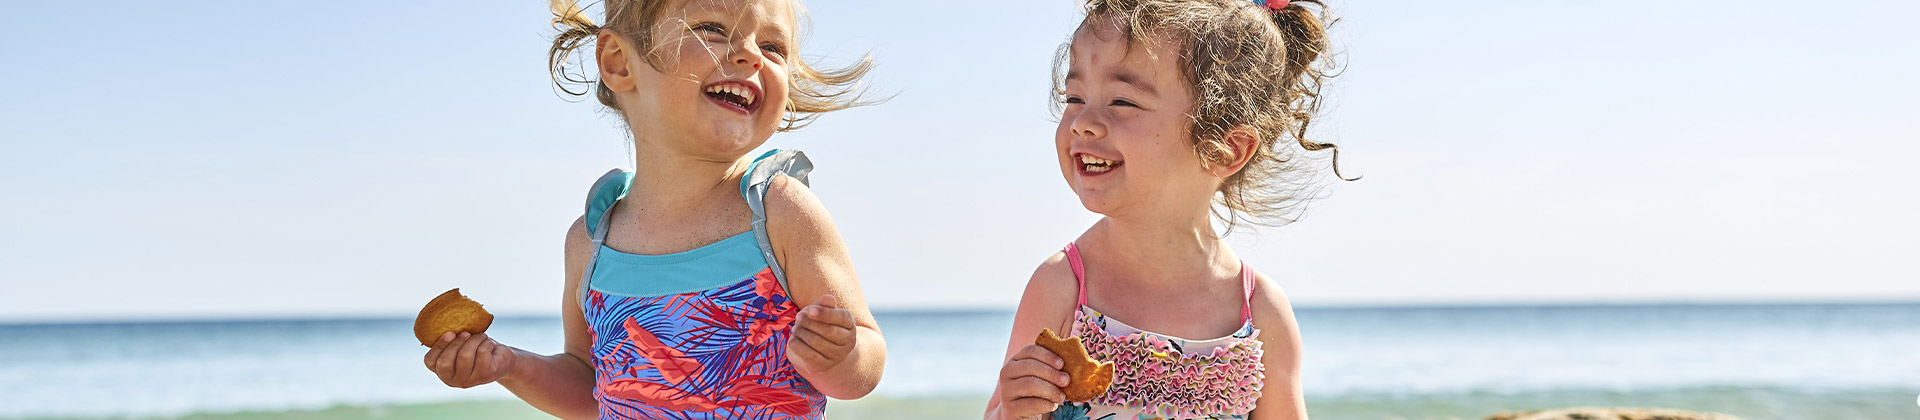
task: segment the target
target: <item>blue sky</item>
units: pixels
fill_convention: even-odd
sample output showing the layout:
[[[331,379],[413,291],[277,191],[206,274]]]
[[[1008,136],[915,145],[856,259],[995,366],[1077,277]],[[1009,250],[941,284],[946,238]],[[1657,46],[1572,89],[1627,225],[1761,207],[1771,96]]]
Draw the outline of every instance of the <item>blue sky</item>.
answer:
[[[1276,278],[1299,304],[1919,299],[1920,171],[1906,157],[1920,155],[1920,84],[1915,3],[1878,0],[1819,4],[1780,1],[1639,3],[1496,0],[1479,2],[1336,1],[1335,37],[1347,70],[1334,84],[1318,136],[1343,146],[1343,165],[1367,178],[1334,186],[1300,224],[1234,236],[1242,257]],[[0,320],[405,315],[439,291],[457,286],[501,313],[546,314],[558,310],[562,237],[590,181],[610,167],[630,165],[620,132],[592,103],[561,100],[549,86],[543,57],[551,31],[541,2],[347,2],[322,5],[239,2],[6,3],[0,10],[0,237]],[[850,243],[868,298],[875,307],[1012,307],[1031,267],[1091,223],[1053,167],[1046,87],[1051,55],[1078,19],[1072,1],[883,2],[814,0],[812,33],[801,52],[831,66],[871,50],[880,63],[871,80],[892,102],[826,116],[805,131],[776,135],[769,146],[805,149],[819,165],[813,184]]]

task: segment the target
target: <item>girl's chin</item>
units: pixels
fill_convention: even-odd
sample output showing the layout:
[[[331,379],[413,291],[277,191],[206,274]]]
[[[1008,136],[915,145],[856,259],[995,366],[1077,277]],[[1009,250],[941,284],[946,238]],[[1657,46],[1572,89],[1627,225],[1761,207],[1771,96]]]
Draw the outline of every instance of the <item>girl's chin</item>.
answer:
[[[1113,208],[1114,199],[1104,192],[1078,190],[1076,193],[1082,206],[1089,211],[1103,215]]]
[[[728,145],[751,145],[756,146],[767,141],[775,130],[771,127],[766,128],[729,124],[715,124],[710,127],[703,136],[709,143]]]

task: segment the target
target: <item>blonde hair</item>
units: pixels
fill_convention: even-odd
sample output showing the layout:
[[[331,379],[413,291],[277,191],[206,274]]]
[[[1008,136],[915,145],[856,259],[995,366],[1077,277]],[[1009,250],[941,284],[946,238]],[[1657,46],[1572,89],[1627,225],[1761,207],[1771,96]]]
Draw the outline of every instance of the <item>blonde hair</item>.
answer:
[[[603,0],[605,26],[597,25],[574,0],[550,0],[554,28],[561,30],[555,37],[549,51],[550,78],[562,93],[574,96],[585,96],[589,91],[570,89],[569,85],[590,85],[598,101],[609,109],[620,109],[611,91],[600,81],[592,79],[581,69],[569,71],[574,51],[591,43],[601,30],[608,30],[633,41],[643,50],[650,50],[653,46],[651,27],[658,22],[668,5],[676,0]],[[873,67],[873,58],[868,54],[845,68],[821,70],[808,65],[797,52],[797,35],[795,53],[787,57],[792,79],[789,85],[788,101],[779,131],[790,131],[806,126],[823,113],[876,103],[866,100],[859,82]],[[804,8],[795,0],[790,0],[796,15],[805,16]],[[648,57],[648,63],[658,68],[658,64]]]
[[[1099,29],[1092,25],[1111,24],[1123,34],[1127,43],[1172,41],[1182,75],[1196,103],[1189,112],[1193,149],[1206,165],[1231,164],[1233,152],[1225,137],[1235,126],[1251,126],[1259,132],[1259,142],[1244,169],[1225,179],[1217,192],[1213,215],[1227,223],[1229,231],[1239,220],[1261,225],[1281,225],[1295,221],[1317,185],[1312,176],[1304,176],[1293,143],[1306,151],[1331,151],[1335,177],[1351,181],[1339,174],[1337,148],[1332,144],[1308,139],[1307,130],[1319,108],[1321,87],[1337,67],[1328,56],[1326,7],[1320,0],[1295,0],[1278,11],[1248,0],[1090,0],[1080,29]],[[1072,43],[1070,39],[1055,56],[1053,89],[1056,104],[1064,103],[1064,67],[1070,64]]]

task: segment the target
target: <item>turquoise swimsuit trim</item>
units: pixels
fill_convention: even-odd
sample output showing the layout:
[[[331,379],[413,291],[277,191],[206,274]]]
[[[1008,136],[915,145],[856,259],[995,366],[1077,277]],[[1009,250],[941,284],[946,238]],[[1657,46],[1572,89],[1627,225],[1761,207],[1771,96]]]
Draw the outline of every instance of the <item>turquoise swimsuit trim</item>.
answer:
[[[751,277],[767,267],[752,231],[739,234],[692,250],[672,254],[648,255],[624,253],[602,245],[594,265],[590,289],[604,294],[629,297],[646,297],[665,296],[706,290],[738,282]]]

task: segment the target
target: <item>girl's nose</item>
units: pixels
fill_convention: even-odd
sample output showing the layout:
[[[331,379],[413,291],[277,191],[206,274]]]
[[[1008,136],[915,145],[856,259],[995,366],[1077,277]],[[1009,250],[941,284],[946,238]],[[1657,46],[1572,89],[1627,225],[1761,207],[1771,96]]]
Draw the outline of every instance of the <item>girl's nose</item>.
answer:
[[[1103,113],[1095,110],[1088,109],[1072,116],[1072,122],[1070,128],[1076,136],[1089,139],[1098,139],[1104,137],[1105,132],[1107,127]]]
[[[748,66],[757,70],[761,68],[763,64],[763,58],[753,52],[757,50],[753,48],[744,48],[736,46],[732,48],[731,58],[734,63],[739,65]]]

